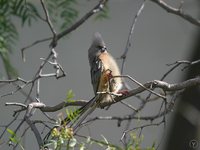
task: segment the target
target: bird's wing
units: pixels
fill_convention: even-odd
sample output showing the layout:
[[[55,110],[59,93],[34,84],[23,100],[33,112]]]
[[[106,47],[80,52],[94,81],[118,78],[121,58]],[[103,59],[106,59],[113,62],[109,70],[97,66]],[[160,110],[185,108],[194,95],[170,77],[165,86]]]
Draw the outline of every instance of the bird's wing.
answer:
[[[103,75],[104,67],[102,61],[97,56],[93,61],[91,67],[90,74],[91,72],[91,81],[93,86],[94,94],[95,92],[95,97],[89,101],[86,105],[80,108],[80,114],[76,119],[77,121],[75,125],[73,124],[72,124],[74,132],[81,124],[89,114],[91,114],[95,109],[98,105],[100,99],[101,101],[101,95],[99,95],[96,93],[100,90],[101,92],[101,89],[99,89],[99,85],[102,79],[101,79]]]
[[[91,74],[91,80],[93,87],[93,89],[96,96],[96,92],[97,93],[99,89],[98,90],[100,82],[103,70],[103,64],[101,60],[100,60],[97,56],[93,61],[90,72]]]
[[[96,96],[89,101],[86,105],[80,108],[81,111],[79,116],[77,117],[77,121],[76,123],[71,125],[72,128],[73,126],[73,130],[75,134],[77,132],[77,128],[80,127],[81,123],[85,120],[85,118],[89,115],[94,111],[98,104],[97,101],[99,100],[98,96],[99,97],[98,95]]]
[[[73,119],[75,120],[71,120],[69,116],[66,117],[61,123],[61,125],[68,125],[73,128],[74,132],[78,128],[88,115],[92,113],[94,111],[98,104],[98,101],[102,98],[100,98],[101,96],[96,93],[99,91],[99,85],[102,79],[104,67],[102,62],[100,58],[96,57],[93,60],[91,67],[90,74],[91,72],[91,81],[93,86],[94,94],[95,92],[95,97],[93,98],[86,104],[77,110],[72,113],[73,116],[75,113],[75,117],[76,115],[78,116]]]
[[[75,114],[76,116],[72,121],[68,115],[64,120],[63,120],[61,124],[67,125],[72,128],[73,128],[73,132],[76,133],[78,127],[80,127],[82,122],[84,121],[86,117],[94,111],[98,104],[97,100],[98,101],[100,99],[98,95],[94,97],[89,101],[89,102],[77,110],[71,113],[73,114],[71,115]]]

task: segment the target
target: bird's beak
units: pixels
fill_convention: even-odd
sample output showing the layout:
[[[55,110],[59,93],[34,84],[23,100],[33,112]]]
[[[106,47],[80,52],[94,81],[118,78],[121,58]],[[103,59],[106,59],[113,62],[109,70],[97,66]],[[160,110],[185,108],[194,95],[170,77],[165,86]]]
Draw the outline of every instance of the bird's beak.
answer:
[[[101,49],[101,51],[102,53],[106,51],[107,50],[106,46],[103,46]]]

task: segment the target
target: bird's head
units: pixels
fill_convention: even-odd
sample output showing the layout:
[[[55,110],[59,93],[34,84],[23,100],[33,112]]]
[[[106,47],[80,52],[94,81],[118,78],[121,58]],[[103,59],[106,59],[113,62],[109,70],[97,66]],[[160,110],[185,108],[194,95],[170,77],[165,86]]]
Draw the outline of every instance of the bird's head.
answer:
[[[93,40],[91,46],[88,51],[89,55],[89,57],[97,57],[102,53],[103,53],[107,51],[105,43],[103,39],[102,38],[101,34],[99,32],[95,32],[97,33],[94,33]]]

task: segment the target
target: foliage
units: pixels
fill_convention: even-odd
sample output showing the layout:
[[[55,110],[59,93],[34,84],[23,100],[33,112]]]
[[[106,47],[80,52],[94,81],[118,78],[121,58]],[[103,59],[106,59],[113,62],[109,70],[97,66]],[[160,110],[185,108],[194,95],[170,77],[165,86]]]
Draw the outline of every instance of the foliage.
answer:
[[[14,22],[17,18],[20,21],[22,26],[26,25],[31,26],[33,22],[37,21],[37,20],[42,18],[39,13],[35,5],[33,0],[28,1],[24,0],[0,0],[0,54],[6,73],[9,78],[17,76],[17,72],[13,66],[12,65],[9,57],[9,53],[11,53],[14,48],[15,43],[18,38],[18,32]],[[50,15],[50,19],[59,30],[63,30],[67,28],[75,21],[79,14],[77,8],[76,10],[77,0],[48,0],[44,2],[47,4],[48,11]],[[99,19],[108,18],[108,6],[107,6],[96,16],[95,20]]]
[[[66,102],[73,102],[74,100],[73,99],[75,95],[72,90],[69,90],[67,93],[66,98]]]
[[[28,24],[30,26],[34,20],[37,20],[38,16],[38,12],[35,6],[31,3],[24,0],[8,0],[10,1],[4,0],[0,0],[0,47],[0,55],[4,64],[5,69],[8,76],[8,77],[17,76],[17,72],[16,71],[12,65],[9,58],[9,52],[11,52],[16,41],[18,37],[18,32],[13,22],[14,19],[17,18],[21,21],[22,26],[26,24]]]
[[[77,141],[73,136],[73,132],[72,128],[63,127],[62,126],[60,130],[59,130],[56,128],[55,127],[51,133],[51,135],[53,139],[46,145],[44,146],[48,146],[53,145],[54,149],[60,149],[60,148],[65,146],[69,148],[71,148],[75,146],[77,142]]]
[[[155,150],[155,143],[153,143],[151,147],[144,148],[143,149],[141,145],[143,141],[144,137],[143,135],[138,136],[137,132],[136,131],[132,132],[130,132],[130,137],[125,147],[121,147],[120,145],[115,145],[111,143],[102,135],[103,140],[96,140],[89,136],[88,137],[84,136],[81,136],[81,138],[85,138],[86,140],[83,139],[79,141],[74,135],[73,128],[71,128],[65,125],[65,122],[64,125],[58,124],[51,132],[51,138],[45,146],[53,146],[54,149],[57,150],[61,149],[65,147],[68,149],[72,149],[77,148],[81,150],[90,149],[91,145],[98,146],[99,146],[103,149],[110,150]],[[74,107],[71,109],[66,109],[66,113],[70,121],[77,121],[75,120],[79,115],[79,109],[77,109]],[[75,95],[72,90],[69,90],[66,95],[66,100],[64,101],[72,103],[75,102],[74,97]],[[61,122],[62,118],[59,122]]]
[[[75,107],[73,107],[70,109],[71,108],[66,109],[66,114],[70,121],[72,121],[79,115],[80,111],[80,110]],[[74,94],[72,90],[70,90],[67,92],[66,99],[65,101],[69,103],[72,103],[76,101],[73,99],[75,95]]]
[[[9,77],[16,76],[17,76],[17,72],[13,66],[12,65],[10,61],[9,55],[9,51],[7,50],[9,50],[9,46],[8,42],[10,41],[6,40],[5,40],[4,36],[3,38],[4,34],[1,34],[0,37],[0,55],[2,59],[4,66],[6,72]]]
[[[155,143],[153,143],[151,147],[142,148],[142,146],[141,145],[144,137],[142,135],[141,137],[136,134],[138,133],[134,132],[130,133],[130,138],[126,146],[124,147],[119,146],[121,145],[115,145],[111,143],[102,135],[101,134],[102,139],[98,140],[91,138],[93,137],[87,136],[81,136],[79,137],[84,138],[79,141],[73,134],[73,128],[63,127],[60,126],[59,130],[56,128],[54,128],[51,134],[53,140],[50,140],[48,144],[44,145],[46,146],[50,146],[53,145],[53,148],[56,150],[66,147],[68,149],[74,149],[74,148],[82,150],[87,150],[91,149],[91,146],[100,147],[103,149],[108,150],[155,150]]]
[[[155,143],[153,143],[151,147],[143,148],[141,146],[144,136],[143,135],[139,136],[138,137],[137,132],[130,132],[130,138],[125,147],[121,147],[120,145],[115,145],[111,143],[102,135],[103,140],[96,140],[89,136],[81,136],[79,137],[84,139],[78,140],[74,135],[73,128],[71,128],[65,125],[60,125],[62,124],[58,125],[51,131],[51,140],[49,140],[45,146],[53,146],[53,149],[58,150],[59,150],[66,147],[66,149],[72,149],[77,148],[75,149],[83,150],[90,149],[90,148],[92,145],[96,147],[100,146],[102,149],[111,150],[155,150]],[[79,115],[78,111],[74,107],[74,111],[66,109],[66,111],[68,118],[72,121]],[[71,100],[74,98],[74,94],[72,90],[70,90],[67,92],[66,101],[70,102],[74,102],[74,100]]]
[[[16,20],[20,21],[22,28],[26,25],[30,26],[36,21],[40,19],[44,21],[45,19],[41,16],[45,16],[44,14],[40,16],[39,12],[34,4],[34,1],[28,0],[30,1],[24,0],[0,0],[0,54],[7,76],[10,78],[18,76],[17,72],[11,63],[9,55],[14,50],[15,44],[19,36],[19,33],[15,23]],[[77,4],[76,0],[48,0],[44,1],[47,7],[49,13],[50,18],[55,26],[62,30],[68,28],[74,21],[78,16],[78,12],[76,9],[76,4]],[[53,145],[54,149],[59,149],[65,145],[67,149],[76,147],[77,145],[81,150],[85,149],[85,145],[88,143],[83,142],[79,142],[73,135],[73,129],[66,127],[60,127],[60,130],[54,129],[51,133],[51,137],[55,139],[50,140],[48,145]],[[10,129],[7,129],[7,132],[11,135],[9,139],[13,143],[20,146],[23,150],[21,143],[21,137],[17,137],[16,132]],[[67,115],[72,122],[79,114],[79,111],[75,108],[70,110],[66,110]],[[90,144],[94,142],[112,149],[108,141],[104,137],[104,141],[94,141],[96,140],[86,141]],[[100,19],[107,18],[108,8],[107,6],[106,9],[101,12],[97,15],[96,19]],[[66,101],[69,102],[74,102],[73,98],[74,94],[71,89],[67,94]]]
[[[8,128],[5,130],[11,135],[9,139],[10,141],[10,145],[12,141],[13,143],[18,144],[19,144],[19,145],[22,150],[24,150],[24,149],[20,142],[20,138],[17,137],[16,133],[12,130]]]
[[[47,2],[48,10],[51,15],[51,18],[52,22],[58,26],[58,29],[62,29],[61,30],[65,29],[71,25],[78,16],[78,12],[75,8],[76,3],[77,4],[76,0],[49,0],[45,2]]]
[[[17,72],[12,65],[9,57],[9,53],[11,53],[14,48],[15,43],[18,38],[18,32],[16,26],[14,22],[16,19],[20,21],[22,26],[26,25],[31,26],[33,22],[37,21],[38,19],[42,18],[39,13],[36,7],[33,3],[35,1],[17,0],[0,0],[0,54],[6,73],[9,78],[17,76]],[[48,8],[50,15],[55,23],[58,23],[58,21],[63,20],[61,25],[60,28],[62,29],[67,27],[72,24],[72,23],[78,15],[78,11],[74,8],[75,3],[76,5],[76,0],[48,0],[47,3]]]

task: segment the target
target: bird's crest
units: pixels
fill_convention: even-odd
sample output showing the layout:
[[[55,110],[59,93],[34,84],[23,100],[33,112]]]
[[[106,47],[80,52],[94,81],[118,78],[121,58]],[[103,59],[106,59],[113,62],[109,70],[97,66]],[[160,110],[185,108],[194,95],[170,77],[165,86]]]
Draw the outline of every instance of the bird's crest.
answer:
[[[92,44],[96,46],[105,46],[105,43],[100,33],[99,32],[95,32],[93,38],[93,43]]]

